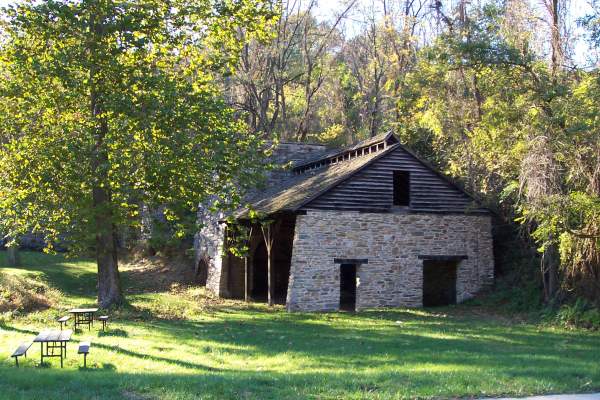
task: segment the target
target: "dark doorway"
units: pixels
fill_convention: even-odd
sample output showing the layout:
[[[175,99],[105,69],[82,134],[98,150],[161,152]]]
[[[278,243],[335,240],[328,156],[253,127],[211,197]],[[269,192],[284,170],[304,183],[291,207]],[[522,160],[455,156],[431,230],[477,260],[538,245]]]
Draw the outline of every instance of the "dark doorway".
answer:
[[[423,263],[423,305],[426,307],[443,306],[445,305],[456,304],[456,281],[457,261],[441,261],[425,260]]]
[[[349,311],[355,311],[356,307],[356,298],[357,268],[355,264],[340,264],[340,310]]]
[[[252,271],[252,286],[251,297],[257,301],[266,301],[268,292],[268,278],[267,255],[266,247],[264,243],[260,243],[254,253]]]
[[[198,262],[196,266],[195,277],[196,282],[201,286],[205,286],[207,281],[208,273],[208,264],[206,260],[202,258],[198,261]]]

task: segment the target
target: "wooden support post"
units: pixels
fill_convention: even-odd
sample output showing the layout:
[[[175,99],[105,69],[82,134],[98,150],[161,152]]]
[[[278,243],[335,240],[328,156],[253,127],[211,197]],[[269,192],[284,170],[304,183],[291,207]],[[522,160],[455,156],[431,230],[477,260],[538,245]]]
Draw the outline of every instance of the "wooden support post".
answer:
[[[249,259],[248,261],[250,249],[253,230],[252,224],[247,231],[248,235],[246,241],[246,253],[244,259],[244,296],[245,302],[249,302],[250,298],[249,293],[249,275],[248,271],[249,265]]]
[[[274,303],[273,294],[273,284],[272,280],[273,276],[272,267],[272,256],[273,234],[273,230],[272,221],[267,221],[261,225],[263,235],[267,252],[267,272],[268,294],[268,305],[272,307]]]
[[[245,302],[249,302],[249,298],[248,281],[248,256],[247,254],[244,258],[244,298]]]

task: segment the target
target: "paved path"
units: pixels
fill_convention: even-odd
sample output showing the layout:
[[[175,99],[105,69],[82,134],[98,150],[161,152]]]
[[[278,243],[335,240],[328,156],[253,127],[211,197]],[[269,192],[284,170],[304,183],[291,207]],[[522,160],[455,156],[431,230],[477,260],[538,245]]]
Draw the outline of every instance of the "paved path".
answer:
[[[561,395],[552,395],[538,396],[519,398],[509,398],[495,399],[498,400],[600,400],[600,393],[595,393],[593,394],[583,394]]]

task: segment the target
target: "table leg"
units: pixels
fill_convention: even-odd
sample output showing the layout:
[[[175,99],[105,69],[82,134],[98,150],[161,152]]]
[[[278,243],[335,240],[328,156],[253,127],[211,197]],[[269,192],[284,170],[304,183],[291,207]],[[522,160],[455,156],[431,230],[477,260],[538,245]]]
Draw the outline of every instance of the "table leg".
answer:
[[[43,364],[43,342],[40,342],[41,348],[41,353],[40,351],[41,359],[40,365],[41,364]]]

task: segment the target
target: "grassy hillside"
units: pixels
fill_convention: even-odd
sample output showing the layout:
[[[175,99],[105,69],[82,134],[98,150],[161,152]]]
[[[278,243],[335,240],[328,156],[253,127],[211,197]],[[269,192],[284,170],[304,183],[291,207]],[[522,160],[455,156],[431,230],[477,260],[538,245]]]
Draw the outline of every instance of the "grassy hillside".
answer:
[[[209,298],[203,290],[175,280],[167,267],[135,264],[123,269],[123,279],[130,304],[112,315],[110,331],[104,335],[96,328],[76,333],[68,347],[68,358],[62,371],[56,358],[39,368],[39,347],[34,345],[18,370],[9,355],[21,341],[31,338],[44,327],[57,327],[54,318],[72,306],[93,304],[95,292],[95,264],[87,260],[66,260],[60,256],[25,253],[20,268],[5,268],[4,258],[0,258],[0,274],[43,282],[58,292],[50,308],[27,313],[6,312],[0,318],[0,392],[3,399],[95,398],[110,399],[257,399],[308,398],[335,399],[440,398],[600,390],[600,334],[591,332],[569,331],[527,323],[517,323],[474,307],[462,306],[431,310],[391,310],[363,313],[289,314],[280,309]],[[82,361],[76,354],[76,342],[89,339],[92,343],[87,370],[80,368]]]

